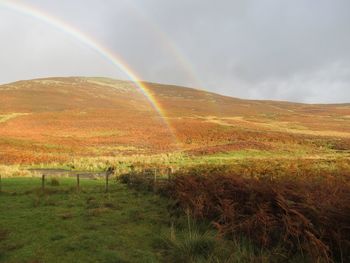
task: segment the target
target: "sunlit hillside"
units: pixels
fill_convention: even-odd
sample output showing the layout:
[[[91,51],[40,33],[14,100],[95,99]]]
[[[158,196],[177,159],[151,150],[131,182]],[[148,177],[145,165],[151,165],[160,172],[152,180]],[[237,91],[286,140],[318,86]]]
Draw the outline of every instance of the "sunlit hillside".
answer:
[[[283,262],[288,258],[292,262],[344,262],[349,258],[348,239],[350,148],[350,104],[314,105],[285,102],[244,100],[184,87],[147,83],[138,86],[131,82],[100,78],[71,77],[22,81],[0,86],[0,210],[13,212],[0,213],[0,261],[31,258],[36,262],[54,262],[58,256],[68,262],[108,262],[128,259],[122,262],[138,262],[139,258],[148,258],[150,262]],[[66,230],[62,235],[55,234],[56,227]],[[43,247],[48,248],[45,253],[35,253]],[[42,231],[42,221],[47,228]]]
[[[281,156],[290,155],[317,157],[321,154],[347,153],[350,149],[350,105],[310,105],[285,102],[245,100],[223,96],[195,89],[166,85],[146,83],[149,95],[154,97],[155,106],[134,83],[103,78],[55,78],[21,81],[0,86],[0,162],[4,164],[64,162],[76,157],[122,156],[139,154],[146,155],[151,154],[180,152],[190,156],[219,154],[232,156],[241,154],[255,156],[266,152],[275,153]]]

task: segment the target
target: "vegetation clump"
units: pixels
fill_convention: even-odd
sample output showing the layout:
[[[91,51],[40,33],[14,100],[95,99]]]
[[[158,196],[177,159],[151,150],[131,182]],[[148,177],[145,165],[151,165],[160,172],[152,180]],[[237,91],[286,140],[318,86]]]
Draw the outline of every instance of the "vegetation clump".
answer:
[[[51,178],[50,182],[51,186],[59,186],[60,184],[59,180],[56,178]]]
[[[311,175],[307,177],[280,178],[276,179],[266,178],[246,178],[234,173],[226,174],[191,174],[191,171],[177,174],[168,186],[168,192],[171,198],[176,199],[176,205],[185,209],[189,209],[195,218],[209,220],[223,236],[233,239],[238,235],[243,235],[262,248],[274,249],[281,246],[287,254],[299,253],[316,260],[328,260],[332,258],[346,261],[350,259],[350,226],[349,222],[350,206],[350,177],[325,176],[321,178],[315,178]]]
[[[274,258],[282,256],[284,260],[289,259],[296,255],[300,255],[303,261],[329,261],[333,260],[344,262],[350,259],[350,223],[348,219],[350,212],[350,166],[348,160],[298,160],[298,162],[285,160],[263,161],[257,162],[248,160],[239,164],[227,165],[203,165],[180,170],[168,177],[163,177],[156,181],[152,180],[152,176],[136,171],[120,176],[120,181],[138,190],[151,190],[166,196],[172,200],[170,207],[170,214],[174,217],[181,217],[187,210],[198,222],[205,222],[209,221],[218,232],[221,237],[234,242],[243,237],[259,249],[272,253],[266,258]],[[173,240],[173,250],[178,248],[174,242],[180,240]]]

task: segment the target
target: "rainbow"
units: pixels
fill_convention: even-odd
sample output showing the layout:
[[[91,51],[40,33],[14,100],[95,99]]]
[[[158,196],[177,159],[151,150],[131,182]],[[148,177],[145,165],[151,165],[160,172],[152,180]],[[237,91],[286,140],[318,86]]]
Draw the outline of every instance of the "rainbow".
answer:
[[[197,89],[201,89],[202,84],[200,79],[192,64],[188,59],[188,57],[182,52],[178,46],[174,44],[174,41],[171,41],[170,37],[166,34],[164,30],[161,29],[160,25],[153,20],[143,9],[139,7],[137,3],[133,1],[124,0],[124,3],[129,5],[130,8],[134,11],[137,16],[142,17],[146,21],[145,26],[150,28],[152,33],[159,39],[164,46],[168,48],[169,51],[173,56],[179,65],[185,69],[188,74],[188,77],[190,77],[191,81],[196,87]]]
[[[27,16],[29,16],[41,21],[69,35],[91,49],[110,62],[120,70],[126,74],[129,78],[140,90],[150,103],[154,110],[158,113],[162,120],[169,130],[174,138],[176,138],[174,131],[167,119],[165,111],[157,101],[145,83],[143,83],[126,63],[116,54],[112,51],[105,47],[100,43],[96,40],[81,31],[66,23],[42,11],[36,7],[34,7],[15,1],[0,0],[0,6]]]

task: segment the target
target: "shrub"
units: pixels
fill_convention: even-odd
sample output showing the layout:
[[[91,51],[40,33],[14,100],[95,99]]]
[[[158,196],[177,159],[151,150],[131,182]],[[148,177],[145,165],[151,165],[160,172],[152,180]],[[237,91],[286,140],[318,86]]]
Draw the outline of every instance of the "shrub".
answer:
[[[50,185],[53,186],[59,186],[60,184],[58,179],[56,178],[51,178]]]
[[[120,175],[118,178],[120,182],[138,190],[149,191],[154,189],[154,171],[149,169],[139,172],[134,171],[124,174]]]
[[[257,245],[262,248],[273,249],[280,246],[291,254],[299,252],[317,260],[324,260],[329,261],[332,257],[339,260],[346,261],[350,259],[350,226],[349,222],[350,208],[350,185],[348,176],[329,176],[316,177],[312,175],[299,177],[290,177],[286,176],[277,178],[265,177],[245,177],[235,174],[231,171],[221,174],[214,172],[210,174],[202,175],[191,171],[176,174],[169,187],[168,194],[177,201],[176,205],[185,209],[189,209],[194,217],[200,219],[210,220],[220,233],[229,238],[233,239],[238,235],[242,235],[253,241]]]
[[[350,161],[345,159],[309,160],[246,160],[238,164],[228,165],[201,165],[184,169],[173,175],[165,184],[157,185],[157,192],[172,198],[170,209],[172,216],[181,216],[184,210],[190,210],[192,215],[197,219],[205,221],[210,220],[221,235],[233,240],[238,236],[243,236],[260,248],[266,251],[278,251],[279,256],[283,255],[290,260],[292,255],[301,255],[306,259],[310,258],[316,261],[330,261],[334,259],[343,262],[350,261],[350,224],[349,220],[350,210]],[[149,190],[154,189],[153,178],[146,173],[134,172],[121,176],[121,181],[136,189]]]

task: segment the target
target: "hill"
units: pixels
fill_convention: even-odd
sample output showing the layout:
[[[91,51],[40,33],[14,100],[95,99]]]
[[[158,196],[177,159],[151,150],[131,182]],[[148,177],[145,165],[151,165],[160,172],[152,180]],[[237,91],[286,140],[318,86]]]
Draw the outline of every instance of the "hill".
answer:
[[[58,257],[64,261],[135,262],[140,258],[154,262],[341,262],[349,261],[349,236],[350,104],[326,105],[312,105],[288,102],[244,100],[188,88],[144,82],[145,94],[132,82],[100,78],[67,77],[22,81],[0,86],[0,211],[8,211],[0,214],[0,262],[54,262]],[[9,178],[27,176],[31,178]]]
[[[311,158],[318,158],[323,155],[338,154],[347,155],[350,148],[350,104],[316,105],[275,101],[262,101],[237,99],[199,90],[182,87],[149,83],[144,84],[157,103],[162,113],[162,117],[144,95],[132,82],[101,78],[69,77],[71,78],[51,78],[21,81],[0,86],[0,164],[28,164],[58,162],[65,163],[73,158],[96,157],[112,157],[130,155],[144,155],[179,152],[192,156],[210,155],[241,156],[265,156],[273,153],[279,156],[307,156]]]

